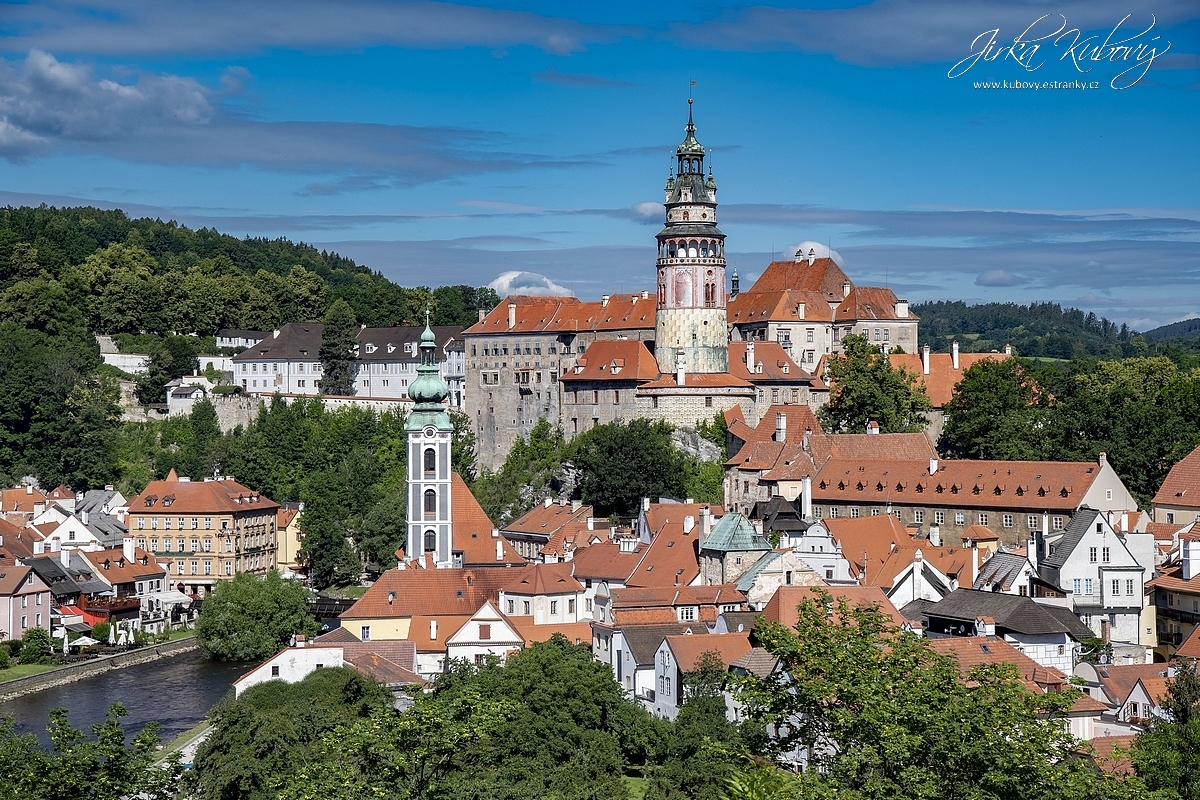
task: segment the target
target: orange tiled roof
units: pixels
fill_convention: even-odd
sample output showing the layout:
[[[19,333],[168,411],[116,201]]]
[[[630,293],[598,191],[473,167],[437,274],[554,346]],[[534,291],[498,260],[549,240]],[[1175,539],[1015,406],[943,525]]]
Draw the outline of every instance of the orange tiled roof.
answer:
[[[462,628],[474,615],[435,614],[413,616],[410,621],[407,641],[413,642],[418,652],[444,652],[446,648],[446,641]],[[436,622],[436,627],[430,624]]]
[[[513,578],[513,571],[497,569],[438,569],[410,566],[404,569],[393,569],[385,571],[354,605],[340,616],[346,619],[399,618],[444,614],[448,616],[471,616],[487,601],[495,601],[501,587]]]
[[[256,511],[275,515],[280,505],[258,492],[232,480],[206,480],[200,481],[180,480],[173,469],[166,479],[151,481],[142,492],[129,501],[129,514],[135,516],[143,514],[172,516],[178,514],[223,514],[246,513]]]
[[[35,503],[42,503],[46,502],[46,496],[38,488],[18,487],[0,490],[0,500],[3,512],[10,512],[33,513]]]
[[[1125,735],[1101,737],[1095,737],[1086,743],[1090,746],[1094,761],[1103,771],[1118,775],[1134,775],[1134,767],[1127,754],[1137,736],[1135,734]]]
[[[289,526],[299,513],[299,510],[295,508],[287,508],[281,507],[276,514],[276,525],[277,529],[284,529]]]
[[[783,260],[770,263],[747,293],[780,292],[795,290],[817,293],[828,301],[839,303],[843,300],[843,286],[849,279],[839,266],[831,258],[818,258],[810,265],[807,260]]]
[[[1116,704],[1123,704],[1140,679],[1162,677],[1167,670],[1167,665],[1162,663],[1152,663],[1150,664],[1113,665],[1101,665],[1096,667],[1098,678],[1108,697]]]
[[[836,310],[836,321],[875,320],[918,322],[919,318],[909,312],[907,317],[899,317],[896,312],[896,305],[899,301],[895,294],[890,288],[880,287],[854,287]]]
[[[963,540],[970,539],[977,542],[984,541],[998,541],[999,536],[985,526],[977,524],[972,524],[967,527]]]
[[[568,563],[534,563],[523,569],[511,571],[516,573],[501,588],[507,593],[526,595],[545,595],[575,593],[583,590],[583,585],[572,576],[572,564]]]
[[[547,641],[556,634],[562,634],[570,643],[590,645],[592,636],[591,623],[587,621],[574,623],[534,624],[532,616],[506,616],[505,620],[524,638],[526,646],[531,646],[536,643]]]
[[[587,517],[572,519],[555,530],[548,541],[541,547],[540,553],[545,556],[556,556],[561,558],[572,552],[577,553],[590,546],[594,541],[597,545],[605,540],[605,532],[588,529]],[[592,513],[588,506],[588,517]]]
[[[572,559],[573,573],[576,577],[625,582],[635,570],[648,549],[647,545],[639,545],[634,552],[622,553],[617,543],[603,542],[579,550]]]
[[[1154,505],[1184,506],[1200,509],[1200,448],[1199,446],[1173,466],[1153,499]],[[7,494],[5,498],[7,510]]]
[[[702,656],[707,653],[714,653],[719,656],[723,664],[727,667],[738,658],[750,651],[749,632],[694,635],[679,635],[664,637],[675,657],[679,669],[685,672],[693,671],[699,663]]]
[[[748,346],[746,342],[730,342],[728,348],[728,361],[729,373],[735,377],[752,383],[785,381],[791,383],[800,383],[811,379],[811,375],[796,364],[778,342],[755,342],[754,353],[755,367],[753,371],[746,362]],[[756,369],[761,366],[761,372]]]
[[[742,293],[730,299],[727,305],[727,319],[730,324],[741,325],[763,322],[830,322],[834,319],[831,304],[835,306],[843,299],[840,284],[834,296],[818,291],[791,289],[780,291],[753,291]],[[804,318],[800,319],[798,307],[804,304]]]
[[[680,606],[742,604],[746,602],[746,597],[733,583],[723,585],[652,587],[631,587],[612,589],[611,601],[613,609],[634,608],[676,607]]]
[[[1146,583],[1147,587],[1161,588],[1173,591],[1200,595],[1200,575],[1189,580],[1182,578],[1182,566],[1177,564],[1169,567],[1164,567],[1161,573]]]
[[[722,516],[724,512],[721,506],[691,503],[659,503],[651,505],[644,517],[651,534],[651,544],[627,581],[628,586],[664,587],[688,585],[699,576],[698,547],[697,542],[701,536],[700,509],[707,508],[714,518]],[[684,518],[691,516],[695,523],[690,531],[684,532]]]
[[[770,621],[776,621],[789,628],[794,627],[798,621],[797,606],[808,600],[816,600],[823,593],[830,595],[836,604],[843,597],[851,607],[878,606],[881,612],[889,616],[894,624],[899,627],[909,623],[894,606],[880,588],[875,586],[825,586],[819,587],[781,586],[763,609],[763,618]]]
[[[20,589],[30,573],[32,568],[13,564],[5,564],[0,571],[0,596],[10,596]]]
[[[585,520],[592,515],[592,506],[584,506],[574,509],[570,503],[552,502],[548,503],[542,502],[504,527],[503,531],[508,532],[551,536],[557,530],[570,522],[581,519]]]
[[[1137,683],[1141,684],[1147,696],[1155,706],[1160,705],[1160,700],[1168,696],[1168,682],[1173,679],[1163,676],[1148,677],[1144,676],[1138,679]]]
[[[753,385],[747,381],[728,373],[687,373],[685,377],[683,388],[728,388],[753,390]],[[675,373],[665,373],[655,380],[642,384],[641,389],[679,388]]]
[[[1052,686],[1058,687],[1068,683],[1068,678],[1059,670],[1042,666],[1001,638],[993,636],[981,636],[959,637],[950,637],[929,639],[928,643],[931,649],[941,654],[955,657],[960,673],[965,676],[972,668],[979,665],[1009,663],[1017,667],[1024,682],[1034,684],[1042,689]],[[1100,710],[1108,710],[1102,704]]]
[[[79,551],[94,568],[96,576],[113,585],[134,582],[141,579],[166,575],[167,569],[156,561],[154,555],[140,548],[135,548],[133,561],[126,561],[122,547],[108,550],[92,551]]]
[[[633,294],[618,294],[610,296],[607,302],[601,301],[585,303],[574,297],[509,296],[496,306],[484,319],[464,331],[464,335],[502,334],[544,332],[565,332],[642,329],[649,330],[655,328],[656,295],[644,292]],[[516,325],[509,327],[509,304],[516,304]]]
[[[451,494],[453,529],[453,543],[455,550],[461,550],[464,555],[463,566],[493,566],[522,565],[527,563],[503,536],[491,536],[495,526],[457,473],[451,473]],[[497,546],[501,547],[501,557],[497,559]]]
[[[937,473],[929,475],[929,459],[877,460],[834,458],[824,465],[813,485],[814,500],[820,502],[857,503],[915,503],[979,507],[1072,510],[1078,507],[1091,484],[1100,473],[1099,465],[1089,462],[1001,461],[952,460],[939,462]],[[865,437],[883,438],[882,434]]]
[[[924,374],[923,355],[920,353],[888,354],[888,360],[893,367],[903,367],[910,373],[916,375],[919,381],[925,388],[934,408],[944,408],[953,397],[954,391],[964,372],[977,363],[990,359],[995,360],[1004,360],[1012,357],[1003,353],[959,353],[959,370],[954,370],[952,355],[947,353],[930,353],[930,371],[928,375]]]
[[[642,340],[601,340],[591,344],[584,354],[577,358],[573,367],[565,372],[559,379],[565,381],[623,381],[640,382],[657,380],[660,375],[657,360]]]
[[[1188,637],[1184,640],[1175,652],[1175,657],[1184,658],[1200,659],[1200,625],[1196,625],[1192,630]]]

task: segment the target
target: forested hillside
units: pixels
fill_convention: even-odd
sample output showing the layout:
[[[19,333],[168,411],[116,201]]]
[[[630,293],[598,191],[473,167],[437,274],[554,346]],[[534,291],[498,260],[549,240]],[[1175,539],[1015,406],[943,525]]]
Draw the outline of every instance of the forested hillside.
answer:
[[[1150,340],[1179,339],[1195,339],[1200,338],[1200,318],[1192,318],[1156,328],[1145,332],[1145,337]]]
[[[952,340],[957,339],[964,352],[1002,351],[1008,343],[1022,356],[1067,359],[1086,357],[1118,358],[1145,353],[1145,343],[1135,344],[1136,332],[1091,313],[1049,302],[1024,305],[1012,303],[991,303],[972,305],[959,301],[939,301],[916,304],[911,309],[920,317],[919,333],[921,346],[928,343],[935,352],[949,352]]]

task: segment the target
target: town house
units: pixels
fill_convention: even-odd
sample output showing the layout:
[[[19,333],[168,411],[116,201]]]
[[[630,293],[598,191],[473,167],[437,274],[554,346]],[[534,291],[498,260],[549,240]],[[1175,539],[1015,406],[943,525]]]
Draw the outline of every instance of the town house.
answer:
[[[1153,521],[1157,523],[1165,523],[1184,526],[1200,519],[1200,448],[1199,446],[1172,467],[1153,499],[1152,507]]]
[[[6,640],[21,639],[30,628],[38,627],[49,630],[51,609],[51,594],[49,588],[31,567],[0,561],[0,632]]]

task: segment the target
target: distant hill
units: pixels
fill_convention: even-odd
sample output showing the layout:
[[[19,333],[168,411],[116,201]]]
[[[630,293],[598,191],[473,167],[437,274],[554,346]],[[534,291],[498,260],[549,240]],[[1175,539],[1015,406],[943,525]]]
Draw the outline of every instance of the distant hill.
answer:
[[[919,329],[920,345],[929,344],[934,351],[947,352],[956,338],[962,350],[968,352],[1002,351],[1007,343],[1021,356],[1066,359],[1088,357],[1119,358],[1134,353],[1136,332],[1091,313],[1072,308],[1065,309],[1056,303],[1034,303],[1027,305],[1011,303],[991,303],[972,305],[959,301],[939,301],[916,304],[911,308],[921,319]]]
[[[1194,339],[1200,337],[1200,318],[1192,318],[1156,328],[1148,331],[1143,334],[1148,340],[1185,339]]]

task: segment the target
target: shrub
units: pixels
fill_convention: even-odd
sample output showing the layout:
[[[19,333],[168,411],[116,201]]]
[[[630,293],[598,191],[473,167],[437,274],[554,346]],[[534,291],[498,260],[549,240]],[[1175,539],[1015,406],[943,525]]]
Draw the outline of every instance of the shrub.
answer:
[[[32,628],[26,632],[21,641],[20,659],[23,664],[38,664],[47,662],[51,654],[51,641],[49,633],[44,628]]]
[[[91,637],[106,644],[110,635],[111,625],[107,622],[100,622],[93,626]]]

